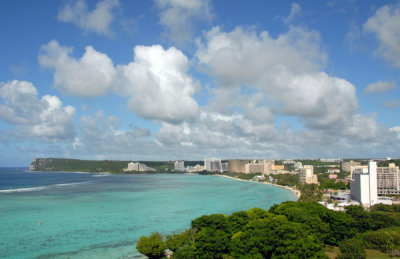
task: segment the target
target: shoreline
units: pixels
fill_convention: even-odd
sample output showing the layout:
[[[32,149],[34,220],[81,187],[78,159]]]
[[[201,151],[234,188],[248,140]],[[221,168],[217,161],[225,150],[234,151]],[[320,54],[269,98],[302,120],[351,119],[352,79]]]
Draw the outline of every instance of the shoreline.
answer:
[[[214,174],[214,176],[224,177],[229,179],[248,182],[253,182],[270,185],[287,189],[293,192],[294,192],[298,199],[300,198],[301,194],[300,190],[298,190],[294,188],[288,186],[284,186],[272,183],[266,182],[262,182],[247,180],[237,178],[225,175]]]

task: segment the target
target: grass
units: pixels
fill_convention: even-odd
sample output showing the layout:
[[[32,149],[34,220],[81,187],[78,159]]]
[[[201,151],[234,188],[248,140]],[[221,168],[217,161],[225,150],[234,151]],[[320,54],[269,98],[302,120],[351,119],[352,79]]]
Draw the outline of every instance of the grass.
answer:
[[[400,258],[398,257],[390,257],[386,254],[377,250],[365,249],[367,256],[368,259],[383,259],[396,258]]]
[[[367,255],[367,259],[383,259],[396,258],[400,258],[400,257],[390,257],[386,254],[377,250],[365,249]],[[340,253],[340,251],[338,247],[326,246],[325,250],[325,254],[327,255],[329,259],[335,259]]]

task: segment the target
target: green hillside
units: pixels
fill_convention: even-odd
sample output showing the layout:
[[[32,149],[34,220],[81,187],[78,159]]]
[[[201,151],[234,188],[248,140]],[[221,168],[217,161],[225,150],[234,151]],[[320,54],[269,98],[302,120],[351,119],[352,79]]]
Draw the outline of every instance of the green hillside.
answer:
[[[156,173],[165,173],[170,171],[174,168],[174,163],[170,161],[124,161],[102,160],[82,160],[76,159],[54,158],[37,158],[33,160],[30,166],[31,171],[54,171],[77,172],[104,172],[119,173],[123,173],[124,168],[127,168],[127,164],[130,162],[138,162],[146,165],[156,170]]]

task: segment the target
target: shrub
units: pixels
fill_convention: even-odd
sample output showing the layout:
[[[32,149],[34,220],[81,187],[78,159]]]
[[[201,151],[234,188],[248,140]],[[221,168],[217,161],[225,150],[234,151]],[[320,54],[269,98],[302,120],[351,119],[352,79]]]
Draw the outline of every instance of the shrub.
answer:
[[[342,243],[338,246],[342,254],[337,258],[341,259],[359,259],[366,258],[366,253],[362,243],[360,240],[354,238],[352,239],[347,239],[341,242]]]

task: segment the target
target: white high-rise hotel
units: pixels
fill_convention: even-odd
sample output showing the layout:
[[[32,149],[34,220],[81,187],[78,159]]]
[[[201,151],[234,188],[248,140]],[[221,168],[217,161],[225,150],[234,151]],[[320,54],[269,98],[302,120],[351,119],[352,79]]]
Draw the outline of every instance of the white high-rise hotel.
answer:
[[[389,167],[377,167],[377,163],[373,161],[369,161],[368,166],[358,166],[352,167],[352,179],[350,182],[351,195],[351,199],[352,199],[360,203],[362,206],[369,207],[379,203],[378,198],[378,194],[400,194],[399,169],[394,163],[389,164]]]
[[[215,172],[222,172],[222,167],[221,158],[208,158],[210,159],[205,159],[204,162],[205,169],[206,171]]]
[[[363,206],[370,207],[378,203],[377,186],[377,175],[376,177],[377,169],[377,163],[373,161],[369,161],[368,168],[365,167],[353,168],[352,176],[352,180],[350,182],[351,195],[351,199],[352,199],[358,202]]]

